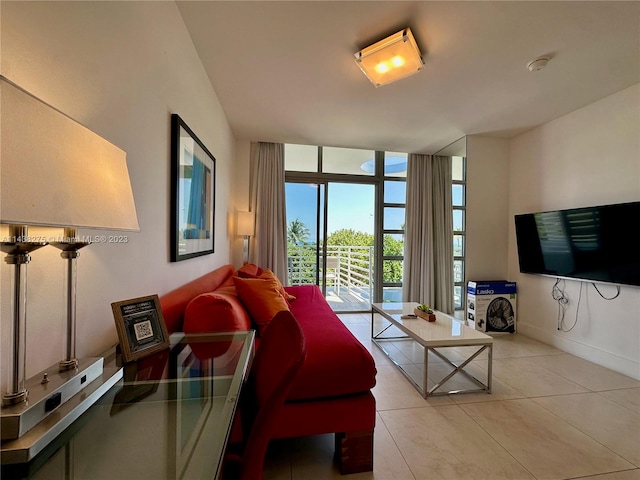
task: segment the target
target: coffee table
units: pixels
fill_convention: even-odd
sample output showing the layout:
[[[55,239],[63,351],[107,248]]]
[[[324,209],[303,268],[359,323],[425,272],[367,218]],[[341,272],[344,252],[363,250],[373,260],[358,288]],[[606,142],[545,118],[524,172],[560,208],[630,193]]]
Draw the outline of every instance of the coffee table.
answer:
[[[413,313],[419,303],[405,302],[372,303],[371,339],[373,343],[383,351],[425,398],[430,396],[474,392],[482,392],[491,393],[492,373],[492,356],[493,338],[465,325],[463,321],[435,310],[436,322],[428,322],[421,318],[407,319],[402,317]],[[486,380],[482,381],[468,371],[471,362],[486,350]],[[428,358],[433,355],[441,360],[439,367],[446,367],[443,377],[435,381],[430,378],[430,362]],[[466,380],[456,388],[449,390],[442,389],[444,385],[458,374]],[[423,354],[420,362],[410,361],[408,357],[415,357]],[[410,342],[423,347],[417,349],[412,345],[408,345],[398,342]],[[434,384],[429,388],[430,381]]]

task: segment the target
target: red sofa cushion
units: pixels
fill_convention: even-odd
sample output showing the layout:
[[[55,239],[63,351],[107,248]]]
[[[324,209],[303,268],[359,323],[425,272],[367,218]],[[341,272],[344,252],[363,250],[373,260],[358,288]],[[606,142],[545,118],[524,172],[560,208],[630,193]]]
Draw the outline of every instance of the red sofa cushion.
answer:
[[[375,397],[368,391],[363,393],[338,397],[305,400],[299,401],[287,401],[279,415],[273,435],[274,438],[288,438],[337,432],[362,431],[373,429],[376,421]]]
[[[285,287],[288,292],[298,298],[290,304],[290,310],[298,321],[307,339],[307,357],[289,394],[288,401],[340,396],[365,392],[374,387],[376,370],[374,361],[370,353],[343,324],[326,301],[319,287],[311,285]]]

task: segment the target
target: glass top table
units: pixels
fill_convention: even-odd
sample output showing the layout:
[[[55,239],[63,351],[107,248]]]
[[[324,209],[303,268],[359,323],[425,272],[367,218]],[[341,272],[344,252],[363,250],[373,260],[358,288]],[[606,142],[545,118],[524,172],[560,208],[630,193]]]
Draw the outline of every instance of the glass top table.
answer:
[[[462,321],[441,312],[435,310],[436,322],[429,322],[421,318],[405,318],[413,314],[418,303],[389,302],[372,304],[371,319],[371,341],[378,346],[424,397],[457,393],[480,392],[491,393],[492,373],[492,355],[493,337],[469,327]],[[478,372],[484,376],[485,381],[479,380],[471,371],[471,362],[480,356],[486,351],[486,370]],[[453,385],[448,391],[444,389],[444,384]],[[408,340],[412,345],[406,345]]]
[[[40,453],[27,463],[2,465],[2,477],[40,479],[56,478],[79,479],[115,478],[120,479],[219,479],[222,461],[241,389],[253,359],[254,331],[209,334],[172,334],[170,349],[123,366],[123,377],[94,404]],[[105,368],[117,366],[119,359],[114,348],[105,355]]]

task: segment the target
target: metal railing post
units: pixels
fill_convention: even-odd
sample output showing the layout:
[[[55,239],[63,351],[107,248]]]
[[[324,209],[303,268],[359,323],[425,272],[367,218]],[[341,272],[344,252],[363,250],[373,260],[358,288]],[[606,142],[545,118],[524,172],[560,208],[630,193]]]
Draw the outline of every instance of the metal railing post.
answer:
[[[371,303],[373,303],[373,284],[372,280],[373,276],[373,271],[372,267],[373,263],[373,247],[369,247],[368,277],[369,289],[369,298]]]

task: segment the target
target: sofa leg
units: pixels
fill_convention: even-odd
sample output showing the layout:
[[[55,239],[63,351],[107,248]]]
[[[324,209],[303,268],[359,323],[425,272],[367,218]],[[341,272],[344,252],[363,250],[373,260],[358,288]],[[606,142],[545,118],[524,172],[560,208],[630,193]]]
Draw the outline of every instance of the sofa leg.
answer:
[[[371,471],[373,470],[373,437],[374,429],[369,430],[352,432],[339,432],[335,434],[335,458],[338,464],[340,472],[343,475]]]

